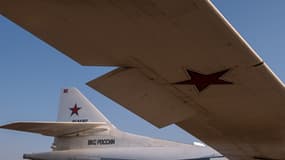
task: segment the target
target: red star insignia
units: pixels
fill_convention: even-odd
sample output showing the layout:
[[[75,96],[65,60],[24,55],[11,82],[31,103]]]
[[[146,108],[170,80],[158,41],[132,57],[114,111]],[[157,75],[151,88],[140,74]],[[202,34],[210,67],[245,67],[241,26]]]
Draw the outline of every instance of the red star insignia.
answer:
[[[185,85],[189,84],[191,85],[195,85],[195,86],[198,90],[200,92],[207,88],[208,86],[213,85],[220,85],[233,84],[232,82],[226,81],[219,78],[223,76],[223,75],[229,71],[229,69],[224,70],[217,72],[209,74],[203,74],[192,71],[188,69],[186,70],[191,79],[175,83],[176,84],[180,84]]]
[[[78,116],[79,115],[78,112],[81,108],[82,107],[77,107],[77,104],[75,104],[73,108],[68,108],[72,111],[70,116],[73,116],[71,115],[76,114]]]

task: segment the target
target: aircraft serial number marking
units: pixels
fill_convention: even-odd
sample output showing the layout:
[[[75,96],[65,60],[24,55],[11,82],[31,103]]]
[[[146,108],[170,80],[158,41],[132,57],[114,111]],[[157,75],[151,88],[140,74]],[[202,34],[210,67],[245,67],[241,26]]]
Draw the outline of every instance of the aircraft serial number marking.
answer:
[[[72,120],[72,122],[88,122],[88,119],[79,119],[77,120]]]

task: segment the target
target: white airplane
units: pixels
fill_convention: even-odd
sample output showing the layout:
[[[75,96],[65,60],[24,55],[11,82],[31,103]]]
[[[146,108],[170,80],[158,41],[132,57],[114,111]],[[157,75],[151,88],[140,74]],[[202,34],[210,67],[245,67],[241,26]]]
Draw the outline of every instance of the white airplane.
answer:
[[[285,160],[285,88],[283,83],[223,16],[209,0],[90,0],[86,1],[78,0],[69,1],[65,0],[0,0],[0,13],[82,65],[95,66],[118,66],[115,70],[103,76],[88,82],[88,85],[140,116],[157,127],[163,127],[171,124],[175,124],[198,138],[230,159],[237,160]]]
[[[52,146],[53,151],[42,153],[24,154],[23,159],[39,160],[136,160],[194,160],[225,159],[223,156],[209,147],[196,145],[184,144],[163,140],[155,139],[123,132],[118,129],[102,114],[96,109],[94,105],[75,88],[62,89],[57,122],[17,122],[5,125],[0,127],[1,128],[27,132],[38,133],[43,135],[56,137]]]

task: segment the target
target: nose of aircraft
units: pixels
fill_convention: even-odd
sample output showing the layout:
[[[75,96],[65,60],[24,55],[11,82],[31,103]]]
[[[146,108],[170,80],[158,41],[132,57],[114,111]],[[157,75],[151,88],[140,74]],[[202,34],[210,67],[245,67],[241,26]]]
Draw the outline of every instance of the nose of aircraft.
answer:
[[[23,159],[32,159],[32,154],[24,154],[23,157]]]
[[[39,154],[23,154],[23,159],[36,160],[47,160],[47,156]]]

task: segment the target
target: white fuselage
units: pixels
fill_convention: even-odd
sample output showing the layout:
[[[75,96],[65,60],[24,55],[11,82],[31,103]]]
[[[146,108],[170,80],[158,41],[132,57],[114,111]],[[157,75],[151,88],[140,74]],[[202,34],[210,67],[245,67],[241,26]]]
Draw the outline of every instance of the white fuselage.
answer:
[[[194,145],[184,144],[163,140],[146,137],[132,134],[120,131],[121,130],[113,129],[108,131],[104,131],[99,134],[95,136],[78,136],[78,138],[71,137],[62,139],[62,138],[54,140],[57,147],[54,151],[42,153],[32,154],[25,154],[24,158],[36,160],[104,160],[149,160],[188,160],[193,159],[197,160],[201,158],[211,159],[208,157],[221,157],[220,154],[209,147],[203,147]],[[72,146],[72,148],[68,148],[68,146]]]
[[[223,156],[216,151],[207,146],[201,146],[178,143],[165,140],[156,139],[148,137],[127,133],[119,130],[89,101],[75,88],[70,88],[61,90],[61,96],[60,101],[58,118],[57,122],[17,122],[5,125],[0,128],[2,128],[41,134],[54,137],[54,143],[51,145],[53,150],[49,152],[29,154],[24,154],[24,159],[37,160],[207,160]]]
[[[33,154],[25,154],[23,158],[27,158],[43,160],[188,160],[193,159],[197,160],[201,158],[205,157],[205,159],[225,159],[223,158],[207,158],[210,157],[219,157],[219,156],[211,152],[209,148],[205,147],[206,148],[199,148],[191,147],[135,147],[107,148],[85,149],[80,149],[61,151],[55,151],[43,153]]]

